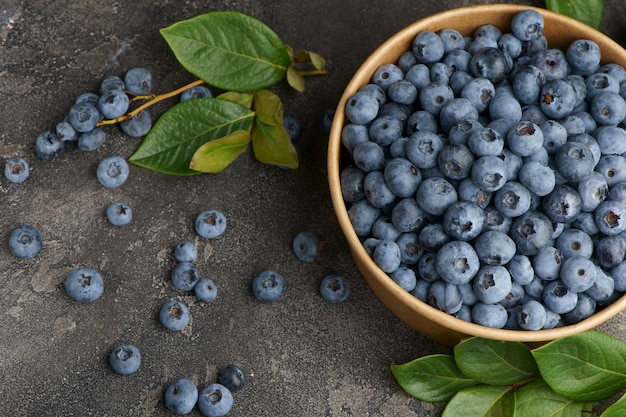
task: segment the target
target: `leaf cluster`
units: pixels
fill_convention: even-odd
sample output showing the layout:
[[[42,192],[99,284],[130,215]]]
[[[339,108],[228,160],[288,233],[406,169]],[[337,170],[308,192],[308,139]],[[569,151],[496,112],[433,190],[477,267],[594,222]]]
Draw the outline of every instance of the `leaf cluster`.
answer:
[[[304,76],[324,74],[325,61],[321,56],[309,51],[293,52],[272,29],[259,20],[238,12],[217,10],[178,22],[160,31],[177,59],[186,70],[206,83],[225,92],[214,98],[198,98],[177,104],[162,115],[130,159],[133,163],[159,172],[176,175],[192,175],[202,172],[217,173],[224,169],[251,145],[258,161],[294,169],[298,167],[298,156],[283,123],[284,110],[280,98],[267,89],[285,78],[298,91],[304,90]],[[313,66],[313,70],[301,69],[306,65]]]
[[[533,350],[523,343],[499,341],[474,337],[464,340],[455,347],[452,355],[439,354],[426,356],[401,365],[392,365],[391,370],[398,383],[406,393],[422,401],[447,403],[442,417],[563,417],[590,416],[598,402],[617,394],[626,387],[626,343],[605,333],[591,330],[579,334],[555,340]],[[626,395],[606,409],[601,417],[626,416]]]
[[[603,0],[547,0],[538,2],[541,7],[545,7],[549,10],[571,17],[597,29],[600,25],[603,12],[604,4]]]

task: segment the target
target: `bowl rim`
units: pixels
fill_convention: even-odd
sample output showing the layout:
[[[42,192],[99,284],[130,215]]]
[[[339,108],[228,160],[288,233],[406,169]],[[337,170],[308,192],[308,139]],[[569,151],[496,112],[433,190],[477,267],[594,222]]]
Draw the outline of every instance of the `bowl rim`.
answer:
[[[345,105],[350,96],[370,80],[372,75],[381,62],[392,63],[387,57],[393,55],[396,59],[407,50],[407,42],[411,41],[418,32],[425,30],[435,31],[448,27],[450,22],[461,16],[466,25],[471,25],[486,13],[503,13],[511,17],[517,12],[528,9],[536,10],[554,25],[567,25],[573,29],[568,44],[574,39],[592,38],[600,47],[603,57],[603,64],[616,61],[615,57],[621,57],[621,65],[626,66],[626,53],[620,45],[604,34],[574,19],[548,10],[526,5],[491,4],[460,7],[437,13],[416,21],[390,37],[371,54],[357,70],[345,89],[338,103],[330,132],[327,157],[328,179],[333,207],[341,228],[357,265],[363,265],[371,274],[371,283],[362,271],[361,273],[371,288],[373,284],[382,286],[412,311],[450,331],[463,335],[508,341],[531,342],[544,342],[572,335],[598,326],[615,316],[626,308],[626,294],[580,322],[552,329],[531,330],[512,330],[492,328],[464,321],[431,306],[404,290],[379,268],[368,254],[352,226],[347,213],[347,206],[343,199],[340,183],[340,164],[343,147],[341,140],[341,131],[346,121],[344,111]],[[608,51],[610,60],[604,59]],[[479,27],[477,22],[473,28]]]

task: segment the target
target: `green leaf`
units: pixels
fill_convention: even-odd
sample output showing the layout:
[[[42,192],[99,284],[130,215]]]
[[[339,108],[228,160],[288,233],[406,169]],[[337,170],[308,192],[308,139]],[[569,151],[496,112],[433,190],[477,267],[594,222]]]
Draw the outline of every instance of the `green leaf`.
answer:
[[[288,168],[297,169],[299,165],[297,152],[291,141],[288,133],[283,125],[269,125],[256,118],[254,127],[252,133],[252,144],[254,153],[257,160],[264,163],[276,165]]]
[[[514,392],[512,387],[483,385],[473,386],[460,391],[455,395],[447,405],[443,412],[442,417],[506,417],[513,416],[514,408]],[[538,417],[541,415],[537,415],[533,417]]]
[[[626,344],[622,341],[605,333],[597,331],[587,331],[579,334],[555,340],[543,346],[532,351],[541,373],[548,385],[557,393],[567,398],[582,401],[597,401],[608,397],[617,393],[626,387]]]
[[[235,103],[250,109],[252,105],[253,101],[253,95],[249,93],[245,93],[232,91],[228,91],[217,96],[217,98]]]
[[[407,394],[423,401],[434,402],[447,402],[460,390],[476,385],[477,381],[469,378],[462,374],[451,355],[436,354],[422,357],[401,365],[393,365],[391,368],[392,373],[399,384]]]
[[[160,31],[181,65],[190,72],[207,83],[221,89],[245,92],[268,87],[275,84],[283,78],[290,61],[286,46],[275,32],[258,19],[234,11],[216,11],[200,15],[190,19],[178,22]]]
[[[584,402],[567,399],[557,394],[540,378],[521,387],[515,394],[515,417],[578,417],[590,415],[592,409],[594,404],[589,402]]]
[[[193,170],[208,173],[217,173],[222,171],[240,155],[246,150],[250,141],[250,131],[238,130],[229,134],[224,137],[207,142],[198,149],[193,156],[189,166]]]
[[[454,349],[454,356],[459,369],[467,376],[483,383],[491,385],[510,385],[528,378],[533,375],[538,374],[539,370],[529,348],[522,343],[500,341],[476,337],[472,337],[461,342]]]
[[[254,92],[254,108],[257,118],[264,123],[274,126],[283,125],[284,109],[280,98],[275,94],[265,89]]]
[[[606,409],[600,417],[621,417],[626,416],[626,396],[622,396],[619,400]]]
[[[600,25],[603,11],[603,0],[546,0],[546,8],[552,11],[571,17],[597,29]]]
[[[160,117],[142,143],[129,160],[135,164],[162,173],[178,175],[191,175],[199,173],[188,168],[193,155],[199,147],[211,140],[221,138],[236,130],[247,130],[251,129],[254,113],[246,108],[231,102],[214,98],[201,98],[182,102],[172,107]]]
[[[305,90],[305,81],[303,76],[302,76],[293,65],[288,68],[287,73],[287,80],[290,86],[297,91],[302,92]]]

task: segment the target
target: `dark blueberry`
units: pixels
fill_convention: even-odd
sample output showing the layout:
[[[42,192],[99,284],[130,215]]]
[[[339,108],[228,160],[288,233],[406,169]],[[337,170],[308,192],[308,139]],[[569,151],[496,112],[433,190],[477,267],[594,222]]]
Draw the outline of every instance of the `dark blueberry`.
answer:
[[[384,152],[382,147],[374,142],[369,141],[367,142],[359,143],[354,147],[352,155],[355,165],[362,170],[366,172],[369,172],[383,169],[385,160]]]
[[[430,285],[428,296],[428,303],[435,308],[449,314],[453,314],[460,310],[463,303],[462,295],[457,285],[441,280],[437,280]]]
[[[209,98],[213,97],[212,93],[208,87],[203,85],[195,86],[186,90],[182,93],[180,97],[180,101],[186,101],[191,99],[200,98]]]
[[[418,131],[427,131],[437,133],[438,129],[438,123],[436,118],[430,113],[426,111],[422,110],[418,110],[411,114],[411,115],[407,121],[406,128],[406,132],[409,136]]]
[[[452,179],[461,180],[470,177],[475,160],[475,157],[469,148],[469,147],[463,144],[450,144],[444,146],[437,157],[437,165],[444,175]],[[480,183],[476,185],[480,187]]]
[[[514,59],[520,55],[522,51],[522,43],[520,39],[516,37],[513,33],[505,33],[498,39],[498,45],[499,49],[509,56]]]
[[[483,231],[486,221],[486,215],[481,207],[474,203],[466,201],[459,201],[450,205],[445,211],[443,219],[443,225],[445,232],[455,240],[469,241],[475,238]]]
[[[615,267],[623,261],[626,253],[626,240],[620,235],[614,235],[602,237],[596,241],[594,246],[595,250],[594,257],[602,268],[611,269]]]
[[[556,185],[553,191],[542,199],[542,205],[543,213],[551,220],[558,223],[566,222],[565,223],[573,222],[581,212],[581,207],[582,201],[578,191],[567,185]]]
[[[421,173],[420,169],[407,159],[401,158],[396,158],[387,162],[384,169],[384,177],[387,185],[392,192],[397,196],[402,198],[412,196],[414,196],[422,179]]]
[[[450,237],[446,234],[441,223],[433,223],[427,225],[419,232],[418,239],[420,246],[429,251],[436,251],[444,244],[450,241]]]
[[[526,295],[525,291],[523,286],[519,284],[512,281],[511,287],[511,291],[498,303],[502,305],[508,310],[513,307],[520,304],[523,300]]]
[[[433,167],[437,165],[438,156],[444,144],[440,137],[436,133],[428,131],[417,131],[410,136],[405,146],[407,157],[416,167],[424,169]]]
[[[463,72],[467,74],[467,72],[469,69],[469,62],[471,58],[471,53],[464,49],[455,49],[445,54],[442,62],[454,70],[454,73]]]
[[[438,117],[443,106],[454,99],[454,93],[449,85],[438,83],[431,83],[420,89],[419,96],[419,101],[422,109]]]
[[[253,278],[252,287],[253,293],[256,299],[263,302],[274,302],[281,298],[285,287],[285,280],[282,275],[271,270],[265,270]]]
[[[372,226],[371,234],[374,238],[379,239],[389,239],[394,240],[398,238],[402,233],[393,225],[392,221],[391,216],[385,215],[381,215],[374,223]]]
[[[550,219],[543,214],[537,211],[530,211],[525,213],[521,216],[514,219],[510,229],[509,234],[516,244],[518,249],[518,253],[525,255],[534,255],[542,248],[548,244],[552,237],[553,231],[552,225]]]
[[[475,78],[467,72],[458,70],[453,72],[449,80],[449,85],[453,92],[455,96],[460,96],[462,90],[465,85],[469,82]]]
[[[386,146],[391,144],[395,140],[401,136],[403,131],[403,126],[401,121],[394,117],[389,115],[384,116],[380,116],[373,120],[369,127],[369,132],[370,140],[382,146]]]
[[[290,115],[284,115],[282,123],[292,143],[297,143],[302,137],[302,133],[303,129],[302,124],[300,120],[294,116]]]
[[[418,262],[417,267],[417,275],[420,279],[431,283],[436,281],[442,277],[436,269],[436,254],[427,252],[422,256]]]
[[[401,55],[398,59],[397,63],[398,67],[400,67],[405,74],[413,66],[418,64],[417,58],[415,56],[412,51],[406,50],[408,51],[403,52]]]
[[[178,262],[174,267],[171,272],[170,276],[173,284],[175,288],[185,291],[191,291],[197,283],[199,279],[199,273],[197,268],[195,264],[191,262]]]
[[[357,92],[349,98],[346,104],[345,111],[346,116],[352,123],[364,125],[372,121],[378,113],[379,107],[378,101],[370,94],[363,92]]]
[[[436,256],[435,263],[437,271],[444,281],[454,284],[459,285],[469,282],[476,274],[480,267],[480,261],[472,245],[463,241],[451,241],[442,246]]]
[[[292,241],[292,248],[297,258],[304,262],[311,263],[318,259],[321,253],[322,245],[316,233],[308,231],[304,231],[297,234]]]
[[[439,216],[443,215],[448,207],[452,204],[458,201],[458,195],[454,186],[444,178],[438,177],[424,179],[419,185],[416,194],[416,200],[420,207],[427,213]]]
[[[319,127],[321,132],[327,136],[329,135],[332,127],[332,124],[336,111],[334,108],[330,108],[323,111],[322,115],[320,118]]]
[[[407,232],[398,237],[395,242],[398,246],[400,250],[400,259],[402,264],[407,265],[412,265],[417,264],[419,260],[422,256],[424,252],[422,247],[419,242],[419,237],[417,233]]]
[[[516,251],[515,243],[513,241],[507,234],[499,231],[485,231],[476,238],[473,244],[477,255],[483,264],[492,265],[504,265],[510,262],[515,255]]]
[[[410,82],[418,89],[420,89],[431,83],[430,76],[430,70],[428,66],[424,64],[416,64],[411,67],[405,74],[405,80]]]
[[[448,133],[448,143],[452,145],[462,144],[463,145],[467,145],[468,136],[473,130],[478,129],[484,127],[478,120],[474,119],[467,119],[457,123],[451,127]]]
[[[366,199],[374,206],[382,209],[390,206],[395,201],[397,197],[385,182],[384,173],[380,171],[370,171],[365,177],[363,183],[363,187]]]
[[[320,293],[323,298],[330,303],[340,303],[345,301],[349,295],[350,291],[350,286],[348,281],[341,275],[331,274],[323,278],[320,284]]]
[[[366,199],[361,199],[354,203],[348,210],[348,216],[355,231],[358,236],[366,236],[370,234],[372,226],[376,220],[381,216],[381,209],[375,207]]]
[[[348,166],[343,168],[341,173],[340,180],[342,194],[344,201],[349,202],[357,201],[365,196],[363,188],[363,181],[365,177],[365,172],[354,166]]]
[[[505,54],[496,47],[484,47],[477,51],[471,58],[469,66],[469,73],[475,77],[482,77],[487,79],[496,85],[503,81],[506,77],[509,68]]]
[[[395,102],[402,104],[410,105],[416,102],[418,95],[418,90],[411,82],[404,80],[397,81],[389,86],[387,92],[389,99]]]
[[[386,92],[391,84],[401,80],[404,78],[404,73],[400,67],[394,64],[385,64],[378,67],[374,73],[372,77],[372,83],[382,88]]]
[[[195,383],[188,379],[181,378],[175,380],[169,385],[165,391],[164,398],[165,405],[168,410],[176,414],[187,414],[192,411],[196,404],[198,396],[198,391]]]
[[[35,146],[37,155],[40,159],[47,160],[51,160],[56,158],[64,148],[64,143],[54,132],[50,131],[45,131],[38,136],[35,142]]]
[[[368,128],[366,126],[358,124],[348,123],[343,127],[341,135],[341,139],[342,143],[347,150],[352,154],[354,149],[357,145],[361,143],[365,143],[370,141]]]
[[[109,356],[109,362],[113,370],[117,373],[123,375],[131,375],[139,369],[141,362],[141,356],[140,352],[136,346],[129,344],[122,344],[117,346],[116,346]]]
[[[417,232],[423,227],[427,220],[427,213],[421,209],[415,198],[408,197],[399,201],[392,209],[391,216],[392,223],[397,230],[401,232]]]
[[[428,296],[432,283],[424,280],[418,279],[414,288],[411,292],[411,296],[412,295],[424,303],[428,303]]]
[[[460,97],[461,98],[455,98],[447,102],[441,109],[439,116],[440,125],[444,132],[448,132],[453,125],[463,120],[470,119],[478,119],[479,115],[476,109],[468,99]]]
[[[406,148],[406,144],[408,141],[408,137],[400,137],[391,144],[388,149],[389,153],[389,157],[394,158],[402,158],[407,159]]]
[[[244,373],[238,365],[232,364],[228,364],[220,373],[218,382],[230,390],[231,392],[238,391],[244,388],[246,379]]]

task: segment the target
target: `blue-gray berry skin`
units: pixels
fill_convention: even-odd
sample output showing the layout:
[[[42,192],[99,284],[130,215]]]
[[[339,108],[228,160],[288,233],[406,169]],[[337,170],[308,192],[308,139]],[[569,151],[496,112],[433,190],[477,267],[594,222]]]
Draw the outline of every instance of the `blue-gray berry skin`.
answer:
[[[141,364],[141,355],[139,350],[136,346],[129,344],[120,344],[114,348],[109,357],[109,362],[113,370],[117,373],[123,375],[129,375],[135,373],[139,368]]]
[[[356,166],[365,172],[370,172],[383,169],[385,162],[385,157],[383,149],[381,146],[371,141],[355,144],[352,154],[353,159]]]
[[[424,169],[436,166],[439,153],[444,145],[443,141],[435,132],[427,131],[416,131],[409,137],[405,147],[407,158],[411,162],[418,168]]]
[[[394,240],[398,238],[402,233],[394,226],[392,221],[391,216],[385,215],[381,215],[374,223],[372,226],[371,234],[373,238],[380,239],[389,239]]]
[[[107,218],[112,225],[120,227],[129,224],[132,219],[132,208],[126,204],[122,202],[114,202],[107,207],[106,214]]]
[[[36,139],[35,144],[36,153],[39,158],[45,160],[53,160],[61,153],[65,146],[63,141],[52,131],[45,131],[39,135]]]
[[[525,330],[539,330],[544,327],[546,320],[546,310],[542,303],[536,300],[530,300],[523,304],[521,309],[517,313],[517,321],[521,328]]]
[[[522,120],[517,125],[510,129],[506,137],[506,144],[513,153],[523,157],[530,156],[542,147],[544,139],[542,130],[537,124],[527,120]]]
[[[415,297],[424,303],[428,303],[428,294],[430,290],[432,283],[421,279],[418,279],[414,288],[410,293]]]
[[[617,126],[600,126],[593,131],[593,135],[598,143],[602,154],[622,154],[626,153],[626,131],[623,127]]]
[[[448,132],[452,126],[461,121],[467,119],[478,119],[479,115],[477,110],[468,99],[461,97],[450,100],[442,106],[439,116],[440,125],[444,132]]]
[[[198,235],[204,238],[211,239],[219,237],[224,233],[227,226],[227,219],[222,212],[215,210],[206,210],[197,215],[195,222],[195,229]]]
[[[605,236],[601,237],[595,242],[594,247],[595,251],[594,256],[600,267],[609,270],[615,267],[623,261],[626,253],[626,239],[621,235],[613,235],[609,236]]]
[[[430,113],[426,111],[422,110],[418,110],[411,114],[406,123],[406,134],[409,136],[418,131],[428,131],[436,133],[438,132],[438,123],[436,118]]]
[[[96,106],[87,102],[82,102],[76,104],[70,108],[68,115],[68,121],[77,132],[87,132],[93,130],[98,122],[103,118]]]
[[[355,231],[358,236],[366,236],[370,234],[373,225],[380,216],[382,211],[379,208],[375,207],[366,199],[361,199],[352,204],[348,210],[348,216]]]
[[[87,132],[83,132],[78,135],[78,149],[89,152],[95,151],[101,148],[104,143],[106,139],[106,135],[105,131],[101,128],[96,128],[92,130]]]
[[[555,241],[555,246],[562,254],[566,258],[576,256],[581,256],[589,259],[592,256],[594,248],[594,244],[592,239],[589,234],[579,229],[573,227],[564,231]]]
[[[416,200],[420,207],[427,213],[439,216],[443,215],[450,205],[458,201],[458,195],[456,190],[452,184],[444,178],[438,177],[424,179],[419,185],[416,194]]]
[[[417,233],[411,232],[406,232],[408,233],[403,233],[396,239],[396,243],[400,250],[400,256],[401,264],[410,265],[415,265],[423,255],[424,251],[419,242],[419,237]]]
[[[17,227],[12,231],[8,241],[9,248],[14,255],[20,258],[27,259],[33,258],[39,254],[43,246],[43,239],[40,231],[34,226],[24,224]]]
[[[584,293],[580,293],[582,294],[578,294],[578,301],[574,309],[570,311],[563,314],[562,316],[568,324],[574,324],[579,322],[589,317],[595,313],[597,304],[596,300]]]
[[[303,128],[300,120],[294,116],[290,115],[285,115],[282,122],[283,126],[287,132],[292,143],[297,143],[302,137]]]
[[[211,279],[207,278],[203,278],[198,281],[194,287],[194,292],[197,298],[202,301],[208,303],[214,301],[217,297],[217,287],[215,283]]]
[[[460,290],[458,286],[442,280],[437,280],[431,284],[428,294],[428,303],[432,306],[446,313],[451,314],[458,312],[463,304],[463,298]]]
[[[477,237],[484,229],[486,221],[486,216],[484,210],[475,203],[466,201],[459,201],[450,205],[445,211],[443,219],[443,226],[446,233],[450,235],[452,239],[464,241],[469,241]]]
[[[576,92],[571,83],[561,78],[557,78],[546,82],[541,91],[539,105],[544,114],[550,118],[558,120],[572,113],[577,103],[577,97]]]
[[[538,211],[530,211],[525,213],[521,216],[514,219],[511,225],[509,235],[517,245],[518,253],[524,255],[534,255],[552,239],[553,229],[550,219],[542,213]]]
[[[555,280],[546,284],[543,290],[543,301],[545,306],[556,313],[561,314],[566,313],[574,309],[578,301],[578,293],[570,289],[560,280]]]
[[[458,144],[449,144],[444,146],[439,153],[437,157],[437,166],[445,176],[451,179],[460,180],[470,177],[473,166],[476,158],[467,145],[460,143]]]
[[[320,284],[320,294],[327,302],[335,304],[336,303],[341,303],[345,301],[349,295],[350,291],[350,286],[348,281],[342,275],[332,274],[324,277]]]
[[[473,247],[470,243],[462,241],[451,241],[442,246],[436,256],[435,261],[435,267],[440,276],[447,282],[458,285],[464,284],[470,281],[476,274],[480,267],[480,261]]]
[[[592,73],[584,79],[584,83],[586,90],[585,100],[589,103],[593,100],[594,97],[600,93],[608,91],[619,94],[621,89],[620,84],[612,75],[601,73]]]
[[[395,158],[390,160],[385,164],[384,173],[384,177],[388,187],[395,195],[401,198],[410,197],[414,196],[421,181],[422,177],[420,169],[407,159],[403,158]]]
[[[229,389],[223,385],[218,383],[214,383],[202,388],[199,392],[197,404],[200,411],[206,417],[221,417],[226,415],[231,409],[233,405],[233,396]]]
[[[556,223],[568,223],[574,221],[581,212],[582,210],[582,201],[580,195],[577,190],[567,185],[561,184],[555,186],[554,190],[542,199],[542,209],[544,214],[551,220]]]
[[[121,156],[112,156],[102,159],[97,168],[96,175],[102,186],[109,188],[116,188],[122,185],[127,179],[129,175],[129,167],[126,161]]]
[[[521,183],[514,181],[509,181],[501,188],[494,193],[493,199],[493,203],[502,214],[508,217],[519,217],[530,209],[532,197],[531,192]]]
[[[528,9],[516,14],[513,18],[511,24],[511,31],[519,40],[526,41],[536,39],[542,35],[544,26],[544,20],[542,14],[534,10]]]
[[[414,270],[407,267],[402,266],[399,268],[390,275],[391,279],[403,289],[408,292],[411,292],[415,288],[417,281],[416,275]]]
[[[471,80],[463,87],[460,93],[460,97],[467,98],[480,114],[486,110],[491,99],[495,94],[495,87],[488,79],[480,77]]]
[[[21,183],[25,181],[28,177],[30,173],[29,163],[22,157],[13,157],[6,162],[4,169],[4,174],[7,179],[12,183]]]
[[[518,172],[518,176],[519,182],[523,184],[528,190],[541,197],[542,197],[551,193],[556,185],[556,178],[553,170],[549,167],[537,161],[530,161],[523,164]]]
[[[122,132],[129,136],[134,137],[142,137],[148,134],[152,126],[152,119],[150,114],[148,110],[143,110],[131,118],[120,122],[120,128]]]
[[[401,263],[401,255],[399,246],[395,241],[384,239],[379,244],[374,251],[373,258],[374,262],[386,273],[391,273],[397,269],[398,269]]]
[[[454,93],[449,85],[440,83],[430,83],[419,90],[419,99],[421,108],[435,116],[439,116],[442,107],[454,99]]]
[[[177,300],[172,300],[164,303],[161,308],[159,314],[159,321],[165,328],[171,331],[179,331],[186,327],[190,319],[190,313],[188,308],[184,303]]]
[[[203,85],[195,86],[191,88],[184,91],[181,95],[180,100],[185,101],[196,98],[209,98],[213,97],[212,93],[208,87]]]
[[[602,303],[611,299],[615,292],[615,280],[612,275],[604,270],[599,268],[596,272],[596,279],[594,283],[585,293],[587,295],[597,301],[595,302]]]
[[[472,153],[478,157],[489,155],[499,155],[502,151],[504,147],[504,139],[498,132],[491,128],[487,127],[475,129],[467,135],[467,143]]]
[[[537,276],[545,281],[551,281],[559,278],[560,274],[560,269],[563,262],[564,258],[560,250],[552,246],[546,246],[539,250],[532,260],[533,270]]]
[[[537,67],[544,75],[547,82],[558,79],[565,80],[570,73],[571,69],[564,52],[556,48],[548,48],[538,52],[532,57],[531,64]]]
[[[509,262],[506,266],[509,272],[514,283],[522,285],[527,285],[533,280],[534,276],[534,272],[530,258],[524,255],[516,254]]]
[[[415,232],[420,230],[424,226],[427,221],[427,215],[420,207],[415,199],[415,198],[408,197],[399,201],[392,209],[391,216],[392,223],[396,230],[400,232]]]
[[[365,176],[363,185],[365,196],[373,206],[383,209],[391,206],[393,202],[397,199],[397,197],[388,186],[384,178],[384,173],[380,171],[371,171]]]
[[[508,314],[505,308],[500,304],[487,304],[480,302],[474,305],[471,310],[471,314],[473,322],[480,325],[493,328],[503,328],[506,324],[508,320]]]
[[[483,209],[487,207],[492,200],[494,194],[479,187],[469,178],[465,178],[458,184],[457,191],[459,199],[472,202],[476,204]]]
[[[111,90],[98,98],[98,109],[103,118],[110,119],[115,119],[125,114],[129,107],[130,101],[128,96],[123,90]]]
[[[364,197],[365,196],[363,188],[363,181],[365,177],[365,172],[359,168],[351,165],[342,169],[340,176],[340,181],[343,200],[347,202],[354,202]],[[420,174],[420,182],[421,180],[421,172]]]
[[[179,262],[196,262],[197,258],[197,248],[194,242],[187,241],[183,241],[176,245],[174,249],[174,253],[175,259]]]
[[[90,303],[95,301],[102,296],[104,289],[104,282],[101,274],[93,268],[81,267],[72,270],[68,275],[65,281],[65,288],[68,295],[73,299],[79,302]]]
[[[74,142],[78,140],[78,133],[69,122],[64,120],[58,123],[55,128],[55,132],[57,136],[61,141],[66,142]]]
[[[432,223],[423,227],[420,231],[418,237],[418,241],[421,247],[428,251],[434,252],[438,251],[441,246],[446,243],[450,241],[451,239],[445,232],[442,224],[438,223]]]
[[[118,76],[114,75],[110,75],[105,77],[101,82],[99,91],[101,95],[105,94],[109,91],[114,90],[125,90],[124,80]],[[86,99],[81,101],[77,100],[77,102],[92,102],[94,96],[86,96]]]
[[[443,57],[445,49],[444,48],[444,43],[438,34],[430,31],[421,31],[414,39],[412,45],[413,52],[419,63],[429,64],[437,62]]]
[[[597,268],[590,259],[578,256],[565,259],[560,269],[560,279],[567,288],[574,292],[583,292],[589,289],[594,284],[596,277],[596,272]]]
[[[315,233],[308,231],[304,231],[297,234],[292,241],[292,248],[297,258],[304,262],[311,263],[318,259],[321,253],[321,243],[318,237]]]
[[[238,366],[234,364],[230,364],[221,371],[218,379],[219,383],[226,387],[232,392],[238,391],[244,388],[246,380],[245,375],[242,369]]]
[[[511,84],[515,94],[519,101],[524,104],[535,104],[539,97],[542,87],[546,80],[542,71],[534,65],[527,64],[520,67],[515,71]]]
[[[363,125],[367,124],[373,120],[377,116],[379,109],[379,104],[375,97],[365,92],[356,92],[347,101],[345,108],[346,117],[353,123]]]
[[[473,285],[472,287],[475,294],[481,302],[488,304],[497,303],[501,301],[511,292],[512,286],[512,282],[509,273],[505,267],[498,265],[486,265],[481,267],[472,281]]]
[[[482,263],[489,265],[504,265],[509,263],[516,254],[516,249],[515,244],[511,238],[504,232],[492,230],[482,232],[474,241],[473,245],[478,256]]]
[[[271,270],[266,270],[254,277],[252,284],[252,291],[256,299],[262,302],[274,302],[280,299],[285,289],[285,278],[280,274]]]
[[[131,93],[137,95],[146,95],[151,93],[152,87],[152,76],[150,71],[145,68],[137,67],[129,70],[125,73],[124,77],[124,81],[125,89]]]
[[[507,119],[519,122],[522,117],[522,109],[520,104],[516,97],[506,94],[496,94],[489,102],[488,111],[491,120]]]
[[[488,191],[496,191],[504,186],[508,179],[507,166],[503,160],[496,156],[489,155],[478,158],[471,167],[471,178],[478,186]]]
[[[410,81],[404,80],[397,81],[390,85],[387,91],[390,99],[395,102],[402,104],[411,105],[417,100],[418,96],[418,90]]]
[[[197,268],[195,264],[191,262],[178,262],[174,267],[171,272],[171,276],[172,284],[178,289],[185,291],[191,291],[197,283],[199,279],[199,273]]]
[[[198,398],[198,389],[194,382],[185,378],[175,379],[165,390],[164,399],[165,405],[168,410],[176,414],[187,414],[191,412],[195,406]]]
[[[618,183],[626,181],[626,157],[619,155],[602,155],[595,167],[595,171],[603,175],[609,187],[611,187]]]
[[[609,200],[605,200],[595,209],[594,216],[595,223],[601,233],[608,235],[616,235],[626,231],[626,207],[620,202]]]
[[[557,121],[550,119],[540,125],[542,131],[544,136],[544,141],[543,146],[547,151],[551,155],[555,154],[558,149],[565,143],[566,143],[568,134],[564,126]]]

